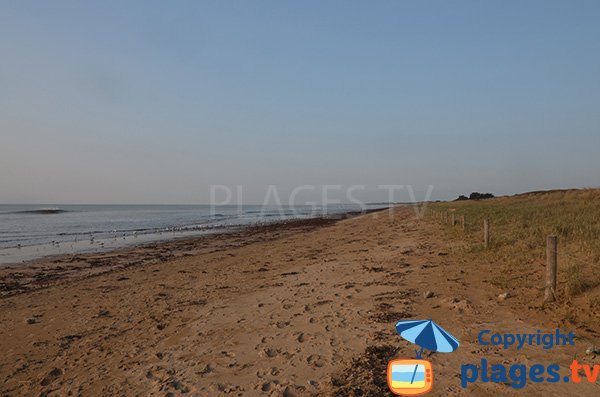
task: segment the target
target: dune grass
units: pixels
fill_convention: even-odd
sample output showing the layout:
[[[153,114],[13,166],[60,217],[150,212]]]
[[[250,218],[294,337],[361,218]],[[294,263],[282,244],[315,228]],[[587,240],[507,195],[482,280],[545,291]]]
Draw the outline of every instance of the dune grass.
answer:
[[[600,189],[579,189],[528,193],[514,196],[475,201],[462,201],[430,203],[425,213],[428,218],[444,224],[448,238],[460,239],[465,242],[464,254],[471,259],[478,257],[490,261],[496,261],[499,271],[490,275],[490,282],[501,287],[507,287],[517,279],[526,286],[529,282],[535,289],[540,287],[545,261],[546,239],[547,235],[556,235],[558,239],[558,251],[560,295],[567,298],[591,292],[591,300],[600,299],[600,267],[598,263],[600,259]],[[483,219],[488,219],[491,225],[491,243],[487,250],[483,247]],[[443,221],[443,213],[454,214],[458,225],[452,226]],[[460,218],[465,215],[466,225],[464,232],[460,226]]]

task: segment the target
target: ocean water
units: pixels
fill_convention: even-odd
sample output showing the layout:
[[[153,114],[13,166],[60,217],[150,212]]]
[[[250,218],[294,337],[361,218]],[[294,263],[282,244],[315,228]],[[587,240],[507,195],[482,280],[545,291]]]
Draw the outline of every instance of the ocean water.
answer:
[[[102,251],[168,239],[219,232],[254,224],[299,218],[307,218],[384,207],[380,205],[361,207],[354,205],[334,205],[325,207],[303,206],[288,207],[251,205],[235,206],[185,205],[0,205],[0,264],[16,263],[50,255],[58,255],[85,252]]]

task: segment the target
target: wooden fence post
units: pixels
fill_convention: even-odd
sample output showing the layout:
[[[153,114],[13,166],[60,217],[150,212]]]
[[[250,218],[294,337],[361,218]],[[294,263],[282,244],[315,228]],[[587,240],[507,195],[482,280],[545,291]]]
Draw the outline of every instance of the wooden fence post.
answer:
[[[548,236],[546,243],[546,281],[544,298],[544,302],[551,302],[556,300],[556,293],[557,259],[557,236]]]
[[[489,221],[486,219],[484,219],[484,247],[487,249],[489,245],[490,239],[490,228]]]
[[[462,214],[461,219],[462,230],[465,231],[465,215],[463,215]]]
[[[451,215],[451,225],[454,226],[455,224],[455,215],[453,212]]]

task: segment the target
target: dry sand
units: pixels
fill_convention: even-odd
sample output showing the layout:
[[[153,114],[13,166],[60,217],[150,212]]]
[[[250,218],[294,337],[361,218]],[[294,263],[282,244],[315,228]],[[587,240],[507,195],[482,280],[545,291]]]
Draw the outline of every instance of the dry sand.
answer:
[[[234,395],[239,396],[388,396],[384,373],[389,357],[414,357],[414,347],[395,334],[394,323],[402,319],[433,319],[462,341],[456,353],[428,355],[435,372],[434,396],[463,395],[599,396],[600,381],[596,384],[530,384],[520,391],[503,384],[477,383],[464,390],[460,386],[460,365],[486,358],[495,363],[562,364],[562,375],[575,355],[588,364],[594,361],[584,350],[598,335],[592,330],[574,330],[580,338],[575,347],[562,347],[547,351],[534,346],[518,351],[478,345],[477,331],[488,328],[498,332],[527,332],[553,329],[560,324],[551,311],[530,304],[542,292],[532,289],[500,302],[496,297],[503,292],[486,283],[480,265],[456,261],[461,243],[444,239],[439,225],[417,219],[411,207],[398,207],[390,214],[387,210],[340,221],[318,220],[255,228],[237,233],[164,243],[117,252],[38,261],[27,267],[0,270],[0,285],[5,296],[0,300],[0,374],[2,395],[161,396],[191,395],[200,396]],[[434,295],[425,299],[424,292],[431,291]]]

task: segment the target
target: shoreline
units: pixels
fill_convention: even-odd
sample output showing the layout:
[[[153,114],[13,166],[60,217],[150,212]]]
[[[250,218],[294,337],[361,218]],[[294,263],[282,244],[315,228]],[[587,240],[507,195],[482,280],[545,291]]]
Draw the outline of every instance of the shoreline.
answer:
[[[184,252],[203,244],[209,245],[219,241],[224,243],[228,240],[243,239],[255,235],[267,236],[276,232],[292,233],[296,231],[304,231],[332,224],[340,220],[381,211],[389,210],[389,207],[359,211],[351,211],[334,215],[282,220],[271,222],[224,228],[216,232],[197,235],[166,238],[157,241],[143,242],[119,248],[67,254],[50,255],[17,263],[0,264],[0,298],[48,287],[64,281],[95,276],[119,269],[165,261],[190,254]],[[250,244],[255,240],[245,241],[245,244]]]
[[[333,216],[350,212],[358,212],[381,208],[367,205],[363,207],[325,206],[318,210],[305,207],[261,207],[250,205],[232,208],[219,209],[218,213],[209,212],[208,206],[181,206],[175,205],[153,206],[137,206],[117,205],[113,206],[91,205],[64,205],[60,208],[50,209],[41,209],[36,206],[21,206],[19,211],[6,211],[8,205],[0,205],[0,266],[13,265],[31,261],[46,257],[87,253],[106,252],[174,239],[193,237],[226,232],[250,226],[283,221]]]

